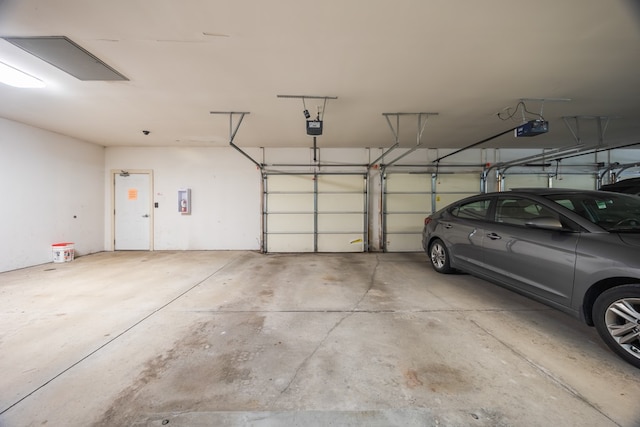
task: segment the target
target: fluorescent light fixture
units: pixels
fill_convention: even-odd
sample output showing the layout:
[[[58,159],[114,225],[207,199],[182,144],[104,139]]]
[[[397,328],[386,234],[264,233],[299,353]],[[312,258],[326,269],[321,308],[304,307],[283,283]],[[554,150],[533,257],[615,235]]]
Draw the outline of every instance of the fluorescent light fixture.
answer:
[[[22,88],[40,88],[45,87],[45,83],[42,81],[18,69],[4,63],[0,61],[0,82],[12,86]]]
[[[2,37],[1,38],[69,74],[83,81],[127,81],[128,79],[95,56],[68,38],[63,36],[47,36],[41,37]]]

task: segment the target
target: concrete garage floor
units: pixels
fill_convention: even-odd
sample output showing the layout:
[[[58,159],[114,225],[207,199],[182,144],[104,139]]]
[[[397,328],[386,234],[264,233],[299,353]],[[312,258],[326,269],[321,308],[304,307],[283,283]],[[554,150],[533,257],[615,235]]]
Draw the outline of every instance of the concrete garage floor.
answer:
[[[640,371],[621,361],[602,345],[594,330],[561,313],[482,280],[465,275],[440,276],[431,269],[424,254],[323,254],[267,255],[251,252],[107,252],[86,256],[64,264],[48,264],[0,274],[0,426],[236,426],[329,426],[640,426]]]

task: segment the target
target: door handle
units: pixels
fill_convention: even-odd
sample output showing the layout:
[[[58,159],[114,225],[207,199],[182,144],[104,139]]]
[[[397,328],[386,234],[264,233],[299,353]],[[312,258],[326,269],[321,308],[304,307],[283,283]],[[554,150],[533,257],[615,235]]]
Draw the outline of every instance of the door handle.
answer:
[[[150,216],[147,214],[142,215],[143,218],[147,218]]]
[[[498,240],[502,237],[495,233],[490,233],[486,236],[492,240]]]

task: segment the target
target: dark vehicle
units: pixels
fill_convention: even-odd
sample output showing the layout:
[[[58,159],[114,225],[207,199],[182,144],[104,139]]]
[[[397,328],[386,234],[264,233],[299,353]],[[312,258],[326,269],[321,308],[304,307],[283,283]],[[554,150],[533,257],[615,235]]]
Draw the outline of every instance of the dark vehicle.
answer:
[[[637,195],[640,195],[640,178],[630,178],[611,184],[604,185],[599,189],[602,191],[606,191],[622,193]]]
[[[425,218],[422,243],[436,272],[447,273],[457,269],[494,282],[570,314],[595,327],[603,340],[614,352],[633,365],[640,368],[640,197],[599,191],[547,189],[528,189],[516,191],[484,194],[463,199]]]

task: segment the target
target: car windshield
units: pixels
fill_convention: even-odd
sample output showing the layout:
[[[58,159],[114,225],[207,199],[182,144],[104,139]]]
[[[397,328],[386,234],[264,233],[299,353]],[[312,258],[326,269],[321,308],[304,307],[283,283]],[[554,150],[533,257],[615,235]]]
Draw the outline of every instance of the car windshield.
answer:
[[[640,197],[614,193],[594,196],[591,194],[555,194],[545,195],[546,198],[555,202],[583,217],[606,230],[612,232],[627,232],[640,233]]]

